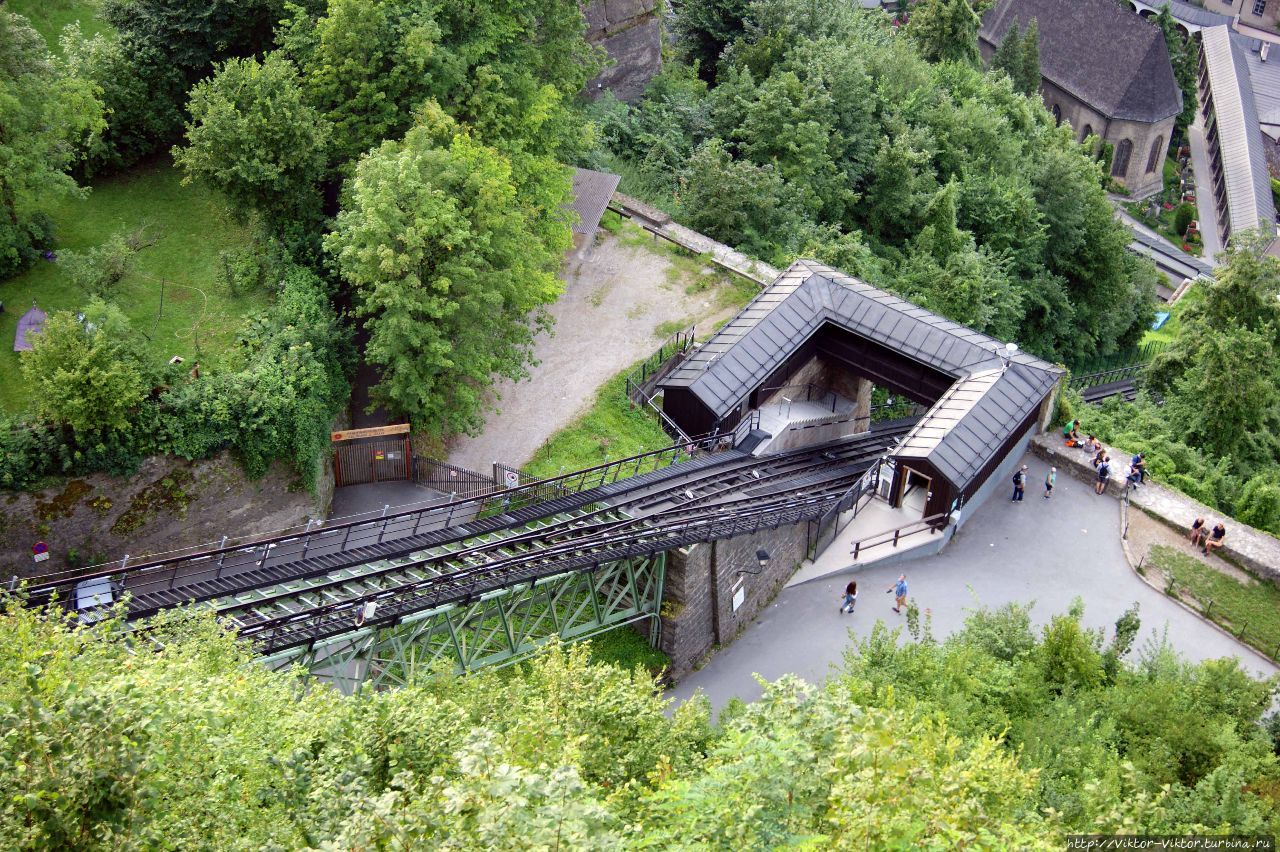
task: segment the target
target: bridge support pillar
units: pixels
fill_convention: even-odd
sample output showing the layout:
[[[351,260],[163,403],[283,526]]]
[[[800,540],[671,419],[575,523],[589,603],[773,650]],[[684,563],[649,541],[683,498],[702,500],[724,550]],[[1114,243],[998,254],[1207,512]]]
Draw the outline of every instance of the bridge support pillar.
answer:
[[[661,648],[672,660],[671,678],[678,680],[696,669],[717,646],[730,643],[778,593],[806,557],[807,524],[795,524],[728,539],[693,545],[670,552],[665,578],[666,591],[663,599]],[[767,550],[771,557],[763,573],[755,554],[761,549]]]

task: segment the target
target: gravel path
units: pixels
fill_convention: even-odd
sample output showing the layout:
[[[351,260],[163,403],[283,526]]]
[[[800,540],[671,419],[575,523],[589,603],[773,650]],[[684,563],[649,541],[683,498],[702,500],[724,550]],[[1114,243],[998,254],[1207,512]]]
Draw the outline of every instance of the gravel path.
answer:
[[[535,343],[536,364],[527,379],[518,383],[503,380],[495,389],[498,398],[480,436],[462,436],[449,444],[449,463],[487,473],[495,460],[518,467],[526,463],[545,441],[588,409],[598,388],[612,376],[655,351],[672,329],[657,330],[663,325],[696,323],[710,331],[712,323],[731,315],[737,309],[726,305],[726,283],[692,293],[686,291],[702,273],[689,263],[674,263],[669,250],[638,240],[629,228],[621,238],[602,230],[588,259],[568,261],[562,274],[566,290],[550,311],[555,319],[554,332]]]

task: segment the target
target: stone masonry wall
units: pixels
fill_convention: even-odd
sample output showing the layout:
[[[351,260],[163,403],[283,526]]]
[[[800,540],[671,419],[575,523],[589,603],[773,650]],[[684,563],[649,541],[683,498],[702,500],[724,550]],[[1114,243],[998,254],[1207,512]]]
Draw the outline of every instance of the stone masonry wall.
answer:
[[[661,648],[672,660],[671,678],[678,681],[699,666],[716,646],[728,644],[770,603],[806,556],[807,524],[802,523],[726,540],[694,545],[668,553],[663,607]],[[755,551],[760,548],[768,549],[771,558],[764,574],[738,574],[739,570],[760,571]],[[741,604],[735,609],[732,602],[739,591],[743,596]]]
[[[588,83],[587,92],[593,97],[607,90],[623,101],[630,102],[638,98],[649,80],[661,70],[662,31],[658,0],[592,0],[582,7],[588,24],[587,41],[605,48],[611,64],[596,78]]]

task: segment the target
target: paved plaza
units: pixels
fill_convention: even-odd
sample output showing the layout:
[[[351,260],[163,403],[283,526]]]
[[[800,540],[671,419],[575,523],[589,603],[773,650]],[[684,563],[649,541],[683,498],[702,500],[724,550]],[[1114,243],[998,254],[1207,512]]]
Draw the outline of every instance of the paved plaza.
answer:
[[[1060,474],[1052,500],[1042,499],[1046,463],[1028,454],[1030,478],[1024,503],[1011,504],[1003,490],[990,498],[939,555],[880,567],[870,567],[789,587],[732,644],[714,654],[708,664],[671,689],[670,696],[683,700],[701,689],[717,710],[733,697],[751,701],[761,694],[756,675],[770,681],[791,673],[815,683],[824,679],[852,645],[851,636],[866,637],[877,620],[905,626],[905,617],[892,613],[892,596],[885,592],[900,573],[906,573],[915,604],[931,612],[934,635],[941,639],[961,627],[968,611],[979,606],[995,607],[1011,601],[1035,603],[1031,616],[1039,626],[1066,609],[1077,595],[1085,601],[1084,625],[1104,628],[1109,641],[1117,618],[1137,600],[1143,627],[1136,647],[1166,631],[1171,646],[1191,660],[1238,656],[1248,670],[1264,675],[1276,673],[1276,665],[1185,609],[1135,575],[1127,563],[1119,539],[1120,511],[1117,499],[1095,495],[1090,485]],[[858,580],[860,596],[855,614],[839,613],[841,591],[850,578]],[[832,548],[846,547],[841,539]]]

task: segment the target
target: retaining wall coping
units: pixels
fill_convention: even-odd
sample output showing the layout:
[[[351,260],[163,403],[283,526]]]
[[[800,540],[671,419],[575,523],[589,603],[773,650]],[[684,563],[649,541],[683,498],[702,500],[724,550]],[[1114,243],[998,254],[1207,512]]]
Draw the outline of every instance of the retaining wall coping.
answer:
[[[1221,520],[1227,528],[1226,543],[1217,554],[1262,578],[1280,582],[1280,539],[1244,524],[1219,510],[1211,508],[1182,493],[1154,481],[1149,475],[1142,487],[1129,491],[1129,502],[1155,518],[1185,534],[1196,517],[1203,517],[1210,526]],[[1037,435],[1032,441],[1032,450],[1038,456],[1057,466],[1060,471],[1090,482],[1096,481],[1096,472],[1091,463],[1091,458],[1079,449],[1066,447],[1056,430]],[[1112,460],[1110,480],[1106,494],[1120,500],[1125,493],[1127,470],[1134,453],[1105,444],[1104,448]]]

